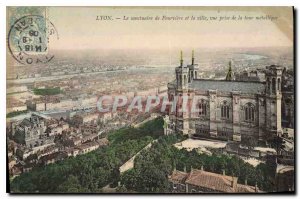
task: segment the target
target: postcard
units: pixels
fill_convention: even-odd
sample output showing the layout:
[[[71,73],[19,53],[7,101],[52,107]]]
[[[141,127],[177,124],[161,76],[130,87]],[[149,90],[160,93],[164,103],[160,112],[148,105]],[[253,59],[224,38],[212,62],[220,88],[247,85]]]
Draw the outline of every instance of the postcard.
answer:
[[[177,194],[236,194],[295,193],[295,102],[294,7],[99,7],[95,6],[85,7],[42,7],[34,6],[16,7],[8,6],[6,10],[7,45],[6,50],[6,94],[7,182],[8,192],[12,194],[78,193]]]

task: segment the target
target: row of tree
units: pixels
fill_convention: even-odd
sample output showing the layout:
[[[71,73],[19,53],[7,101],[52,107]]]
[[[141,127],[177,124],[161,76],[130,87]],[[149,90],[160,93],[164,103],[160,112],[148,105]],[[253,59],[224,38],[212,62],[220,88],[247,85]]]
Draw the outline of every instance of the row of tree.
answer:
[[[60,88],[61,87],[55,87],[53,88],[44,88],[38,89],[40,88],[34,88],[33,91],[35,95],[44,95],[42,96],[49,95],[56,95],[61,93],[62,92]]]

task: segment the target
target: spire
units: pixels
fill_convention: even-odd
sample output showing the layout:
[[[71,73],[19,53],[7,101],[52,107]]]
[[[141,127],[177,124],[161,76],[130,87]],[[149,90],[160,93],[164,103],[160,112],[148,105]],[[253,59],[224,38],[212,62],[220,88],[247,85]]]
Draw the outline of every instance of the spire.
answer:
[[[226,77],[226,81],[233,81],[234,79],[234,78],[231,66],[231,61],[229,61],[229,67]]]
[[[180,54],[180,65],[182,68],[183,64],[183,54],[181,49]]]
[[[194,50],[192,50],[192,65],[194,65]]]

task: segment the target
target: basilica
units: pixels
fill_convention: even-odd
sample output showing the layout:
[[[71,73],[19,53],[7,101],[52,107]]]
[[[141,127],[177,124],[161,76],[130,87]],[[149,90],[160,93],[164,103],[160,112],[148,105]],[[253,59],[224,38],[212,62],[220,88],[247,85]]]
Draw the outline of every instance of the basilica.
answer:
[[[165,118],[164,130],[166,135],[178,132],[189,135],[191,137],[196,137],[250,143],[254,145],[269,143],[275,137],[282,135],[282,90],[281,91],[283,67],[275,65],[267,66],[264,71],[265,81],[248,81],[234,80],[234,76],[231,67],[231,63],[229,63],[229,70],[224,80],[201,79],[198,76],[199,65],[195,63],[193,52],[191,65],[184,65],[181,52],[180,65],[175,68],[176,80],[168,84],[168,97],[171,99],[177,96],[188,96],[189,99],[197,96],[199,100],[197,105],[199,108],[199,112],[184,112],[182,113],[177,110],[173,112],[169,111]]]

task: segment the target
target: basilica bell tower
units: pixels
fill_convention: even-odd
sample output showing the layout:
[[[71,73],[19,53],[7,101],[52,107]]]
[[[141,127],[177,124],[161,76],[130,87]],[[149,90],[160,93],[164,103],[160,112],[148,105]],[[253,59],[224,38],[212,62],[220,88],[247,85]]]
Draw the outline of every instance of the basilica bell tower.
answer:
[[[268,66],[265,73],[266,77],[266,101],[265,105],[266,121],[266,126],[267,138],[273,139],[276,136],[281,136],[282,134],[281,117],[281,105],[282,95],[281,88],[282,76],[282,72],[283,70],[281,66],[273,65],[269,66]]]

